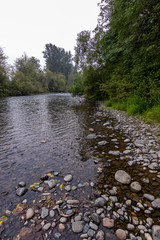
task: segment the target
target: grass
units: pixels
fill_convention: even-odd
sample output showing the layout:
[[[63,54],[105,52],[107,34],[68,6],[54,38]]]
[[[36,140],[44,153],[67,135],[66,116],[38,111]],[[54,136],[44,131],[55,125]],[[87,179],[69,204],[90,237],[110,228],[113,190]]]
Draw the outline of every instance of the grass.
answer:
[[[119,110],[126,111],[128,115],[132,116],[132,115],[145,117],[144,118],[144,120],[149,123],[153,122],[156,123],[160,123],[160,104],[152,107],[153,108],[149,108],[147,102],[146,102],[142,99],[136,96],[132,96],[125,101],[115,101],[107,100],[105,103],[105,107],[109,107],[110,108]]]

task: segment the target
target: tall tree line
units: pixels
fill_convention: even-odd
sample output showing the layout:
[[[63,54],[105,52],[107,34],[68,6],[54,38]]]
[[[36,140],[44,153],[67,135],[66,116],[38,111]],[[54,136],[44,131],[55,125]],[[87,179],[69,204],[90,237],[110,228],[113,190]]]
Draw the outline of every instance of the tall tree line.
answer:
[[[39,59],[33,57],[29,57],[25,54],[15,60],[14,66],[10,66],[7,62],[7,57],[4,52],[2,48],[0,48],[0,96],[7,96],[26,95],[42,93],[53,92],[65,92],[71,80],[71,73],[73,68],[72,65],[72,56],[70,52],[66,52],[63,48],[56,47],[55,45],[50,44],[46,44],[45,49],[43,53],[46,63],[46,67],[42,70]]]
[[[79,69],[78,80],[75,76],[75,83],[71,90],[73,94],[77,94],[80,87],[80,92],[86,94],[87,98],[100,99],[107,99],[113,102],[120,101],[118,102],[124,103],[124,107],[133,102],[137,108],[134,110],[140,113],[160,103],[160,14],[160,4],[159,0],[132,0],[128,1],[124,0],[101,0],[99,4],[100,10],[96,28],[93,30],[92,34],[88,31],[83,31],[77,35],[77,44],[75,48],[75,61],[78,65]]]

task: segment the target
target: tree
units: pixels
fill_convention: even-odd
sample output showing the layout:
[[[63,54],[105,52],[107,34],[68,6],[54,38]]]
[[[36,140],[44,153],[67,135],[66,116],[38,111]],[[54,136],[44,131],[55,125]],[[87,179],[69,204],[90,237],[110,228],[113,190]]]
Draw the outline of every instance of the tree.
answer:
[[[72,56],[70,51],[68,52],[66,51],[62,48],[57,47],[54,45],[51,44],[51,43],[45,45],[45,50],[43,51],[43,55],[45,59],[46,63],[46,68],[50,70],[52,72],[56,74],[61,73],[65,75],[67,81],[70,73],[71,73],[72,69]]]
[[[4,53],[2,48],[0,46],[0,84],[4,83],[7,79],[8,81],[8,71],[7,60],[6,62],[7,58]]]

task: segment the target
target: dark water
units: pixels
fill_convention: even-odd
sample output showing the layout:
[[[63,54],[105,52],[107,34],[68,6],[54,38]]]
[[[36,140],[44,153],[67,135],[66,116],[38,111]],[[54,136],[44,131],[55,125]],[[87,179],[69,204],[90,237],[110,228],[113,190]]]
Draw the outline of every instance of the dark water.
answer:
[[[138,166],[134,166],[134,170],[128,166],[127,161],[120,161],[119,158],[108,156],[108,150],[120,150],[122,153],[126,146],[124,140],[127,136],[121,132],[112,128],[104,128],[103,123],[109,120],[114,127],[114,119],[105,116],[100,118],[100,122],[95,115],[98,105],[91,103],[80,103],[78,98],[73,98],[68,94],[48,94],[44,95],[18,97],[4,98],[0,98],[0,216],[4,215],[4,209],[8,209],[13,210],[17,204],[25,198],[31,201],[35,198],[35,193],[29,192],[23,197],[16,196],[15,188],[20,181],[25,181],[28,188],[33,183],[39,181],[41,175],[53,171],[61,171],[62,178],[70,172],[73,176],[73,185],[80,183],[86,183],[95,182],[95,191],[105,192],[104,184],[108,184],[111,188],[117,184],[114,179],[115,172],[120,169],[124,169],[132,175],[133,180],[141,181],[142,174]],[[89,186],[83,192],[77,191],[74,197],[81,199],[94,200],[95,196]],[[89,128],[93,128],[98,138],[94,140],[89,140],[85,137],[90,133]],[[9,233],[10,237],[14,236],[20,227],[18,222],[13,227],[13,233]],[[108,141],[108,144],[104,147],[98,147],[97,142],[103,140]],[[155,192],[156,185],[149,190],[143,182],[144,191]],[[119,193],[123,198],[124,194],[129,193],[129,189],[122,189],[122,192]],[[119,144],[117,145],[110,140],[117,137]],[[98,166],[102,168],[103,172],[99,175],[97,171]],[[143,173],[144,177],[150,177],[147,171]],[[123,223],[118,223],[118,226],[123,226]],[[99,163],[95,164],[95,158]],[[113,235],[112,237],[107,239],[114,239]]]

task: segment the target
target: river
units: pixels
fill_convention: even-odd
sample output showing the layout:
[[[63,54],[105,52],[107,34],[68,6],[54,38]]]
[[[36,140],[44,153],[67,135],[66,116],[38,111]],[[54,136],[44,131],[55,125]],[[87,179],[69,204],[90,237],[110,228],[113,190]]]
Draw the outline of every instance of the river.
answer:
[[[131,174],[133,179],[140,181],[142,175],[139,171],[137,166],[133,168],[127,164],[127,161],[119,161],[119,157],[112,156],[108,156],[109,150],[117,150],[123,152],[128,144],[123,141],[128,136],[120,130],[113,128],[115,120],[106,115],[105,117],[96,115],[99,107],[96,103],[81,102],[78,98],[74,98],[69,94],[45,94],[41,95],[2,98],[0,100],[0,203],[0,216],[4,215],[4,210],[8,208],[11,212],[16,208],[17,204],[26,198],[30,205],[38,196],[32,191],[28,191],[24,196],[20,197],[16,195],[16,190],[18,183],[24,181],[28,189],[31,184],[39,181],[41,176],[46,173],[60,172],[61,179],[68,174],[73,174],[73,179],[72,184],[75,185],[81,184],[85,186],[84,191],[75,191],[74,197],[82,201],[94,201],[97,196],[104,193],[107,185],[110,189],[117,184],[114,179],[114,175],[117,170],[124,169]],[[20,229],[20,225],[18,221],[12,227],[8,225],[8,229],[6,233],[9,237],[13,237]],[[124,195],[131,197],[129,188],[123,187],[119,192],[119,199],[123,201]],[[118,227],[124,228],[124,219],[120,219],[117,224]],[[107,239],[116,239],[112,231],[110,231]],[[101,146],[97,143],[101,141],[105,141],[108,143]],[[108,128],[102,125],[107,122]],[[94,190],[90,185],[94,184]],[[96,133],[96,138],[92,135]],[[73,239],[79,239],[74,236]]]

